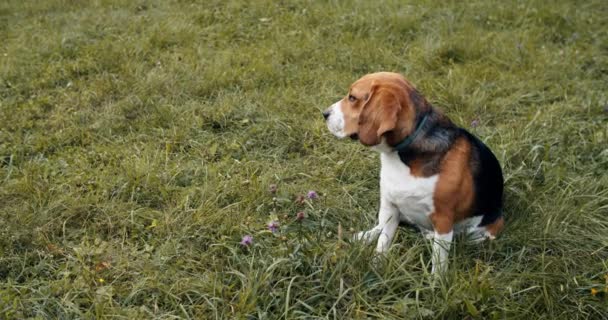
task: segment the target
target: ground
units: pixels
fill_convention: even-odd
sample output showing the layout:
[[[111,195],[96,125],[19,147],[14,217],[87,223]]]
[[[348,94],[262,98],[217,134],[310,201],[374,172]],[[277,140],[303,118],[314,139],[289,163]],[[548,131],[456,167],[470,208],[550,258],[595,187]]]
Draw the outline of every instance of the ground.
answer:
[[[152,1],[32,1],[10,0],[0,2],[0,319],[42,318],[345,319],[377,318],[520,319],[601,319],[608,314],[608,51],[608,8],[603,1]],[[373,259],[373,247],[349,242],[351,234],[374,226],[378,204],[379,155],[353,141],[336,140],[326,129],[320,112],[345,94],[349,84],[364,74],[383,70],[404,73],[435,106],[486,142],[495,152],[505,173],[506,230],[497,240],[478,246],[459,241],[451,251],[449,272],[440,280],[429,276],[429,242],[412,230],[401,227],[388,255]]]

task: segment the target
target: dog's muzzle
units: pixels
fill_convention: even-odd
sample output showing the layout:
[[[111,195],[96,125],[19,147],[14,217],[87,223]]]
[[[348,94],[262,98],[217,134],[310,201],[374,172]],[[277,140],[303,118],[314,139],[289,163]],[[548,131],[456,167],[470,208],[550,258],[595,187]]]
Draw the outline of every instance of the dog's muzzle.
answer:
[[[329,110],[327,110],[322,113],[322,114],[325,120],[327,120],[331,114],[331,111]]]

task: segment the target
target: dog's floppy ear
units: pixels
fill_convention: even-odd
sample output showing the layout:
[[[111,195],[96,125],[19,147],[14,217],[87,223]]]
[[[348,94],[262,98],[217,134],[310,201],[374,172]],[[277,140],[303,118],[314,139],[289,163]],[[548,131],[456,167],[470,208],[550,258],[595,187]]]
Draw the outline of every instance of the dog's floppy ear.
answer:
[[[377,85],[373,85],[370,94],[363,108],[359,118],[359,128],[358,137],[362,144],[369,146],[378,145],[381,141],[381,137],[388,132],[396,128],[397,121],[397,116],[401,106],[398,99],[391,90],[386,89]]]

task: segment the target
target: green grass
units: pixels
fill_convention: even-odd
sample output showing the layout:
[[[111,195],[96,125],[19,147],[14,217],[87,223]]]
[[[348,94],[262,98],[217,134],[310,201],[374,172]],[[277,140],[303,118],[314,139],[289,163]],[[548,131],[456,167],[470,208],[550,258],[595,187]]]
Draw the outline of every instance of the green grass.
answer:
[[[604,1],[417,1],[162,1],[7,1],[0,2],[0,318],[104,318],[293,319],[297,318],[602,319],[608,314],[608,278],[608,68],[608,8]],[[401,227],[389,254],[377,263],[372,260],[373,248],[338,240],[338,228],[341,224],[344,238],[375,223],[378,200],[379,155],[354,142],[336,140],[326,130],[320,112],[347,92],[348,85],[363,74],[383,70],[404,73],[430,100],[466,129],[474,119],[481,124],[472,130],[494,150],[503,167],[506,180],[506,230],[496,241],[479,246],[457,243],[450,256],[450,269],[442,281],[431,281],[428,243],[415,232]],[[320,199],[299,204],[293,200],[311,189],[320,193]],[[280,232],[272,234],[265,225],[275,214],[281,223]],[[246,233],[254,236],[253,246],[245,249],[238,243]],[[304,222],[294,221],[298,211],[306,211]],[[267,190],[272,183],[279,186],[275,196]]]

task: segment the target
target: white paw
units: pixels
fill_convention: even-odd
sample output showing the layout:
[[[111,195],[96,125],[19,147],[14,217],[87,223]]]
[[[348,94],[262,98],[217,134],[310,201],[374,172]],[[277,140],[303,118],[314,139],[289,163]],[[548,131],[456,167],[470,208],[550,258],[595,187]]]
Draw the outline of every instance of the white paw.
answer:
[[[476,230],[467,232],[469,236],[468,238],[469,242],[475,244],[490,240],[495,240],[496,237],[494,236],[490,233],[486,231],[481,228],[476,228]]]
[[[353,240],[357,241],[361,241],[367,244],[369,244],[377,238],[381,230],[376,228],[366,231],[360,232],[353,236]]]

